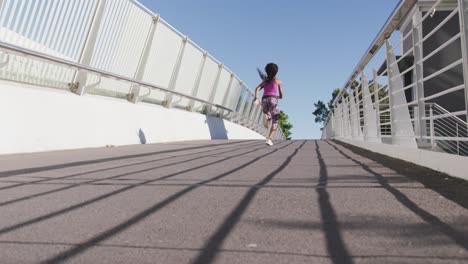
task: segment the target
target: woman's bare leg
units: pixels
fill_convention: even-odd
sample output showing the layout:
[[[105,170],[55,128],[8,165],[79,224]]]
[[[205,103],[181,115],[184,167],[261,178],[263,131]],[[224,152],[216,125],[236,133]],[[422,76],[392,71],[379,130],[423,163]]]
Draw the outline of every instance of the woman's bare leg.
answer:
[[[272,140],[270,139],[272,139],[274,134],[276,130],[275,126],[272,125],[270,131],[268,139]]]

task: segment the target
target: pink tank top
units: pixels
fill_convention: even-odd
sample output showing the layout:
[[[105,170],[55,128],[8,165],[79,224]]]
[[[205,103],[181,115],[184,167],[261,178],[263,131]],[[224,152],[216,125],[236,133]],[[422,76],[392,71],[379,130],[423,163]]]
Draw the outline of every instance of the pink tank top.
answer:
[[[264,90],[263,96],[278,96],[278,85],[274,80],[265,84],[263,88]]]

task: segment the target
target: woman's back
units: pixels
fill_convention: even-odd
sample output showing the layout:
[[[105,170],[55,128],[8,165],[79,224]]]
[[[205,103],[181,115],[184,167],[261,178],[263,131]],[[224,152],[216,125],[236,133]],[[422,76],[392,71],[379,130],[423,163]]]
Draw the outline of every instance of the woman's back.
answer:
[[[263,87],[264,90],[263,97],[268,96],[278,96],[278,85],[277,80],[276,78],[271,81],[267,82]]]

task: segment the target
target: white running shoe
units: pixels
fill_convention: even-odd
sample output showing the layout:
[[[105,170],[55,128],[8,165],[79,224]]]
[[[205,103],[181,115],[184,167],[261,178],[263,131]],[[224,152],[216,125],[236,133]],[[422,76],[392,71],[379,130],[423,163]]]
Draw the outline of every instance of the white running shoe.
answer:
[[[271,139],[268,139],[265,144],[271,146],[273,145],[273,141],[272,143]]]
[[[270,127],[269,126],[269,121],[266,115],[264,113],[263,115],[263,126],[266,128]]]

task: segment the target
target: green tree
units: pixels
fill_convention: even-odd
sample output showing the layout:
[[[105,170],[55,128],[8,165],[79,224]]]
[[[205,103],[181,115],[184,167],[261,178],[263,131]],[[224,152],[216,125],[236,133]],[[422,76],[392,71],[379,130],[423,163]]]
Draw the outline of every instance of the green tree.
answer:
[[[289,118],[287,114],[286,114],[282,111],[280,111],[280,115],[279,117],[278,124],[287,139],[290,140],[291,138],[292,132],[290,131],[293,127],[293,126],[290,122],[289,124],[288,118]]]
[[[314,103],[315,108],[316,108],[314,112],[311,114],[315,115],[315,121],[316,123],[320,123],[326,121],[328,115],[330,111],[323,101],[320,100],[316,103]]]
[[[333,103],[336,98],[339,94],[341,90],[340,88],[335,88],[332,93],[332,98],[328,103],[328,108],[331,112],[332,111],[334,110],[334,106]]]

